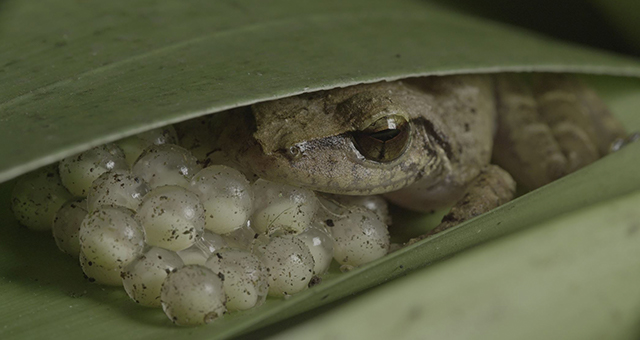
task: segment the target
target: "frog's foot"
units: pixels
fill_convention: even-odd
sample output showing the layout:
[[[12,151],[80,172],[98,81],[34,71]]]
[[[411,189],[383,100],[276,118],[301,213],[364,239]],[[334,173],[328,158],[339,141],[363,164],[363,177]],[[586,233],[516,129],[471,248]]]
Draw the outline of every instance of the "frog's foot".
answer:
[[[509,75],[501,75],[496,78],[496,106],[499,119],[493,156],[495,162],[510,172],[516,180],[528,189],[535,189],[591,163],[610,152],[617,141],[625,136],[624,130],[595,93],[574,78],[565,75],[547,74],[536,74],[531,88],[520,77]]]
[[[627,145],[636,142],[640,140],[640,132],[634,132],[629,135],[625,138],[619,138],[614,141],[611,145],[611,147],[610,152],[614,152],[619,150],[626,146]]]
[[[515,196],[516,184],[512,177],[504,170],[498,166],[494,165],[489,165],[480,172],[480,173],[468,186],[463,197],[453,206],[448,214],[444,216],[440,224],[435,228],[426,234],[411,240],[406,244],[409,245],[434,234],[438,233],[491,210],[509,201]]]

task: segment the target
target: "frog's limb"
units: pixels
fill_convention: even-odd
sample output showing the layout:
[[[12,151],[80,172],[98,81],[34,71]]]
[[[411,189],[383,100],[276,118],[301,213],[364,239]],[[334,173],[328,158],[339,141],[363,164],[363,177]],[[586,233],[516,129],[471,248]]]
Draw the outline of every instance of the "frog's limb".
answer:
[[[593,162],[610,152],[612,144],[616,140],[625,136],[624,130],[620,123],[615,119],[595,93],[580,82],[575,77],[559,74],[536,74],[534,78],[534,92],[538,105],[538,111],[543,120],[549,125],[568,162],[567,172],[572,172]]]
[[[525,187],[531,189],[539,187],[567,174],[567,160],[551,129],[542,118],[538,112],[537,105],[531,89],[518,75],[505,75],[496,76],[496,109],[498,116],[498,127],[495,140],[493,155],[494,162],[505,169],[520,183]]]
[[[623,127],[612,115],[598,96],[590,89],[573,77],[559,74],[534,74],[532,88],[516,75],[501,75],[496,77],[496,107],[499,118],[493,157],[495,162],[511,173],[518,182],[528,189],[534,189],[587,165],[610,152],[617,146],[624,142],[625,133]]]
[[[534,92],[542,118],[549,124],[570,162],[575,162],[575,166],[585,165],[611,152],[614,142],[625,139],[626,133],[622,125],[612,114],[596,93],[577,78],[566,74],[550,74],[540,73],[533,76]],[[568,140],[567,147],[563,146],[563,140]],[[584,144],[574,146],[578,140]],[[583,158],[574,161],[575,156]]]
[[[465,221],[480,215],[510,201],[515,196],[516,184],[510,174],[498,166],[494,165],[487,165],[480,173],[467,187],[465,193],[461,199],[453,206],[448,214],[444,216],[441,223],[435,228],[426,234],[410,241],[410,244],[434,234],[441,232]]]

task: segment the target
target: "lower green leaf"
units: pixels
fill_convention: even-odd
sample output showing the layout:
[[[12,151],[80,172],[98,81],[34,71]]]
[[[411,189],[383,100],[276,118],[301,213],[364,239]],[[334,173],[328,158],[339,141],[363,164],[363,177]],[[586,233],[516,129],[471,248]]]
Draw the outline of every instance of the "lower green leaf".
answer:
[[[561,244],[547,236],[514,236],[514,240],[520,237],[530,241],[513,241],[517,246],[511,246],[511,240],[495,244],[496,249],[508,249],[501,251],[493,250],[493,244],[477,252],[494,254],[481,256],[481,261],[468,254],[453,262],[451,268],[480,266],[472,272],[478,277],[489,277],[492,270],[508,279],[509,275],[499,271],[501,267],[496,264],[485,271],[480,267],[502,256],[512,266],[528,259],[526,249],[533,257],[537,248],[560,253],[588,245],[602,254],[601,247],[614,249],[616,239],[622,248],[628,246],[629,240],[615,236],[618,231],[607,234],[606,221],[619,222],[637,213],[620,208],[612,199],[640,190],[640,143],[635,143],[569,176],[521,197],[494,211],[410,247],[404,248],[377,261],[345,274],[334,271],[323,278],[323,283],[286,300],[269,299],[266,304],[255,310],[229,315],[207,326],[186,329],[172,326],[161,311],[140,307],[131,302],[122,290],[92,285],[85,281],[76,260],[59,252],[50,235],[35,233],[18,226],[9,210],[10,182],[0,186],[0,215],[4,223],[4,234],[0,241],[0,301],[4,302],[0,314],[0,338],[101,338],[108,339],[116,337],[170,339],[222,338],[248,332],[364,290],[477,245],[517,231],[540,225],[551,234],[558,233]],[[596,78],[596,83],[615,112],[631,130],[640,128],[634,111],[639,104],[640,81],[633,79]],[[456,286],[462,291],[442,290],[449,295],[433,308],[427,304],[422,313],[429,315],[446,305],[445,301],[453,301],[452,306],[467,305],[456,296],[473,288],[468,286],[462,269],[447,269],[449,265],[434,266],[435,277],[442,277],[434,287]],[[585,231],[566,220],[553,220],[572,211],[582,211],[571,219],[584,221]],[[592,278],[588,267],[576,257],[572,263],[582,268],[575,277]],[[603,207],[584,214],[583,208],[597,204],[610,205],[621,215],[617,217]],[[406,222],[423,228],[433,216],[426,216]],[[478,288],[488,289],[501,281],[491,282],[488,278]],[[477,311],[480,301],[459,310]],[[524,267],[513,273],[532,277]],[[447,275],[436,273],[454,271],[461,277]],[[544,266],[531,272],[546,274]],[[530,291],[544,297],[544,289]],[[561,231],[565,224],[572,232]],[[399,321],[389,320],[400,327]],[[455,264],[459,261],[472,264]],[[405,225],[397,223],[396,228]],[[602,237],[602,245],[597,244]]]
[[[635,339],[639,338],[640,297],[640,191],[632,194],[577,211],[541,224],[537,227],[476,249],[432,268],[425,269],[359,297],[343,308],[317,318],[281,334],[281,339],[419,339]]]

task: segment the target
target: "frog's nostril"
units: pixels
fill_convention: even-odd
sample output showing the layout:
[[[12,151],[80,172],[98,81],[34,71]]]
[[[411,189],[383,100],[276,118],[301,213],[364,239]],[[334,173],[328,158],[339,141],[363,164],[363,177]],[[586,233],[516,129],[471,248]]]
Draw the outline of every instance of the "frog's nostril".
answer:
[[[302,152],[299,146],[295,145],[288,148],[288,150],[289,156],[292,158],[298,158],[302,153]]]
[[[410,132],[410,124],[401,116],[395,115],[391,115],[386,117],[381,118],[362,131],[353,132],[353,137],[357,148],[363,156],[370,160],[381,162],[390,162],[400,157],[404,152],[409,142]]]

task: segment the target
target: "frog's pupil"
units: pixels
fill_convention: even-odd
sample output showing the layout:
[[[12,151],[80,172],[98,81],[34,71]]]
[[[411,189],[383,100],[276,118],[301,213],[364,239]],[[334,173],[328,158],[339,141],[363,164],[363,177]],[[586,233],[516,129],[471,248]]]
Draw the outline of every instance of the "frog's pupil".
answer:
[[[382,131],[381,131],[370,134],[371,137],[379,140],[385,142],[390,140],[394,138],[399,135],[401,131],[398,129],[387,129]]]

